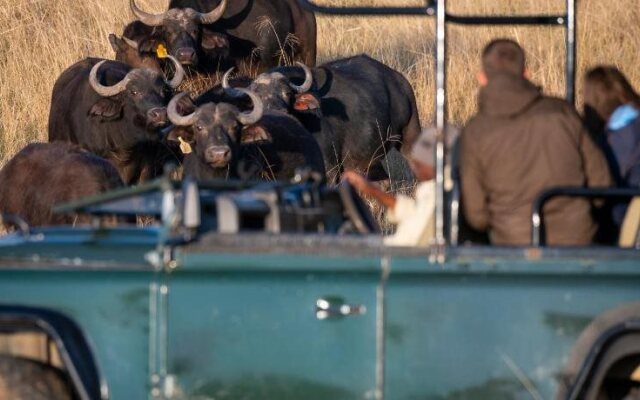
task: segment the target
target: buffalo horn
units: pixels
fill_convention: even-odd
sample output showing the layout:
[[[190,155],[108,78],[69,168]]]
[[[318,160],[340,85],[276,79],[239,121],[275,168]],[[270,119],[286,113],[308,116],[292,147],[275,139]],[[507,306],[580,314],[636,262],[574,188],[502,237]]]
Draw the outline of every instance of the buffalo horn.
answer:
[[[311,87],[313,82],[313,76],[311,71],[309,67],[304,64],[300,62],[296,62],[296,65],[303,69],[305,73],[305,80],[301,86],[298,86],[290,82],[289,85],[293,89],[298,93],[304,93],[308,91]]]
[[[170,81],[166,81],[168,85],[175,89],[181,84],[185,76],[185,72],[182,66],[178,60],[170,55],[166,55],[172,62],[174,64],[175,70],[173,77]]]
[[[167,107],[167,115],[169,119],[174,125],[179,126],[191,126],[195,121],[197,111],[191,114],[183,116],[177,112],[177,104],[181,98],[189,93],[183,92],[173,97],[169,103]]]
[[[223,76],[222,82],[222,86],[225,93],[229,96],[234,98],[238,98],[244,96],[244,92],[241,91],[232,87],[229,83],[229,76],[232,72],[235,69],[232,67],[228,70],[227,70]]]
[[[90,72],[89,78],[89,82],[91,86],[100,96],[107,97],[111,97],[116,95],[124,91],[130,79],[129,74],[123,79],[115,85],[109,86],[105,86],[100,83],[97,77],[97,73],[99,69],[107,60],[103,60],[95,65]]]
[[[165,13],[159,14],[154,14],[148,13],[142,10],[135,4],[135,0],[130,0],[130,7],[133,13],[140,21],[146,25],[155,27],[163,24]]]
[[[260,98],[253,92],[249,90],[243,89],[235,89],[251,98],[253,105],[253,110],[249,112],[244,112],[239,114],[237,119],[241,124],[246,125],[250,125],[255,123],[261,119],[264,111],[264,107],[262,102]]]
[[[122,40],[130,47],[136,50],[138,50],[138,43],[135,41],[124,36],[122,36]]]
[[[213,10],[207,13],[198,13],[199,19],[201,24],[211,24],[215,22],[220,19],[223,15],[226,9],[227,5],[227,0],[222,0],[218,6]]]

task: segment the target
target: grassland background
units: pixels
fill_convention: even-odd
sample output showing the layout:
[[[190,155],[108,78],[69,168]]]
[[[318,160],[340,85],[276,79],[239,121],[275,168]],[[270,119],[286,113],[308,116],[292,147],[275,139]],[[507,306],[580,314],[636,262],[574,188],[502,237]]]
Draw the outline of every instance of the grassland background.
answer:
[[[47,125],[51,89],[57,77],[67,66],[87,56],[112,57],[113,53],[107,39],[109,32],[121,33],[125,24],[134,18],[128,9],[128,0],[0,0],[0,165],[28,142],[46,139]],[[410,17],[374,18],[330,17],[318,16],[318,63],[360,53],[366,53],[404,73],[415,88],[423,125],[430,123],[433,115],[434,93],[433,55],[434,19]],[[547,94],[564,95],[564,49],[563,30],[559,28],[509,27],[452,27],[449,31],[449,116],[455,123],[462,123],[475,111],[477,87],[474,76],[479,67],[479,54],[484,44],[493,37],[513,37],[524,46],[528,54],[528,65],[533,81],[543,86]],[[622,68],[637,89],[640,85],[640,6],[637,0],[578,0],[578,94],[582,93],[580,81],[586,68],[601,63],[614,64]],[[460,14],[563,13],[564,0],[448,0],[450,12]],[[322,4],[420,4],[423,0],[352,0],[323,0]],[[166,7],[167,0],[137,0],[145,9],[160,11]]]

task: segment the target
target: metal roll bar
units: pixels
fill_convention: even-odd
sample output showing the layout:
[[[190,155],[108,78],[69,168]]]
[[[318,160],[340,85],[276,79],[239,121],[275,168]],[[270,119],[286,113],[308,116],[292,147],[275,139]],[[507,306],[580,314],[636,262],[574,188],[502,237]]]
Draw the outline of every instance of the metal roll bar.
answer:
[[[539,195],[533,204],[531,218],[532,229],[531,238],[531,245],[537,247],[544,246],[546,241],[543,208],[546,203],[553,198],[562,196],[567,197],[601,198],[627,200],[640,195],[640,188],[594,188],[572,187],[556,187],[545,191]]]
[[[566,10],[564,15],[499,16],[462,16],[446,13],[446,0],[425,0],[425,5],[421,7],[334,7],[320,6],[309,0],[297,0],[307,10],[314,12],[342,16],[350,15],[356,16],[406,15],[436,17],[436,105],[435,109],[437,133],[436,158],[436,232],[435,236],[437,245],[445,245],[447,241],[445,234],[444,205],[445,133],[446,107],[446,65],[445,61],[446,51],[446,23],[451,23],[465,25],[538,25],[561,26],[566,28],[565,42],[566,52],[566,62],[565,66],[566,80],[566,97],[569,102],[574,103],[575,97],[575,69],[576,49],[575,45],[576,25],[576,13],[575,0],[565,0]],[[458,229],[452,229],[453,233]]]

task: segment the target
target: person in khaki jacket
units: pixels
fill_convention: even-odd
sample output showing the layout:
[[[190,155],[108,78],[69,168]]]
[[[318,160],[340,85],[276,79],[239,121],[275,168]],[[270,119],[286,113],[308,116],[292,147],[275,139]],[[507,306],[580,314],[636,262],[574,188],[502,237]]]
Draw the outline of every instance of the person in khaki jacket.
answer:
[[[605,157],[590,138],[574,108],[563,100],[546,96],[526,78],[524,50],[514,41],[509,39],[497,39],[487,44],[482,55],[482,71],[478,76],[481,87],[479,94],[479,112],[469,121],[462,134],[460,148],[460,169],[462,189],[462,201],[466,220],[475,229],[489,232],[492,243],[502,245],[527,245],[530,241],[532,204],[539,194],[549,188],[559,186],[603,187],[611,185],[611,178]],[[585,245],[591,242],[597,227],[591,215],[591,204],[588,199],[560,197],[548,202],[544,209],[547,245]]]

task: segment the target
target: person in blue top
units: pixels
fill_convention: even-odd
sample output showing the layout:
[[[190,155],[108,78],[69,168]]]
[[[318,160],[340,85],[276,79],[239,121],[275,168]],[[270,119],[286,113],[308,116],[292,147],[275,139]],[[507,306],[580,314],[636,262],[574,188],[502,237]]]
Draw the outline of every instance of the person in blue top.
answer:
[[[602,146],[610,165],[610,169],[618,187],[640,187],[640,97],[620,70],[613,66],[597,66],[586,73],[584,91],[585,108],[590,107],[604,122],[604,135],[599,142]],[[613,219],[617,226],[622,224],[626,210],[626,203],[613,207]]]

